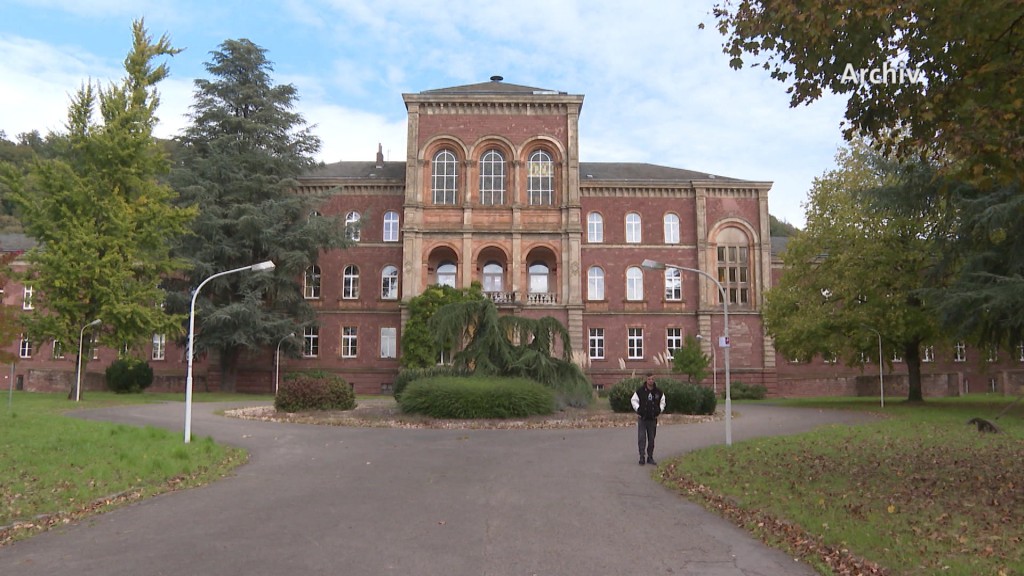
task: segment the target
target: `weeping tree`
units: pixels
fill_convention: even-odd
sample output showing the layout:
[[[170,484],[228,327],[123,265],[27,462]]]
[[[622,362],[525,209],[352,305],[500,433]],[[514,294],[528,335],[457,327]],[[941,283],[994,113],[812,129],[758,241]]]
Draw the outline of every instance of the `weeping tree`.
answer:
[[[571,339],[567,330],[558,320],[550,316],[537,319],[500,314],[492,301],[486,299],[450,303],[438,309],[428,322],[429,328],[439,346],[445,346],[451,343],[464,343],[463,347],[452,355],[453,366],[488,375],[526,377],[541,383],[555,391],[562,405],[585,406],[592,396],[590,383],[579,367],[571,361],[572,355]]]

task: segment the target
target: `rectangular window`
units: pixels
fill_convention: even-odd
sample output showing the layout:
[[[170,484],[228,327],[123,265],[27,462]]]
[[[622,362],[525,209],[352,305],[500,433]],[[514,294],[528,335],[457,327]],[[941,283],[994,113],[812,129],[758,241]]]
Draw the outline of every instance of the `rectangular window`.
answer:
[[[675,351],[681,349],[683,346],[682,328],[667,328],[666,337],[666,351],[669,357],[673,357]]]
[[[954,362],[966,362],[966,347],[965,342],[959,341],[955,343],[954,352]]]
[[[643,328],[628,328],[628,351],[627,355],[629,359],[642,359],[644,356]]]
[[[380,330],[380,352],[381,358],[396,358],[397,354],[397,328],[393,327],[382,327]]]
[[[1024,362],[1024,343],[1020,343],[1017,347],[1018,355],[1018,361],[1020,362]]]
[[[677,269],[670,268],[665,270],[665,301],[682,301],[681,284],[681,272]]]
[[[926,346],[923,350],[923,354],[922,361],[925,362],[934,362],[934,346]]]
[[[87,349],[91,351],[91,356],[93,360],[99,360],[98,352],[99,348],[98,341],[96,334],[92,334],[89,336],[89,340],[87,344],[88,348]]]
[[[26,285],[23,290],[23,310],[30,310],[34,309],[33,300],[34,289],[32,286]]]
[[[597,213],[593,212],[588,215],[588,243],[603,243],[603,217]]]
[[[342,328],[342,358],[356,358],[358,353],[358,327],[346,326]]]
[[[19,357],[25,359],[32,358],[32,348],[31,341],[23,336],[20,342],[19,351]]]
[[[308,327],[304,328],[303,357],[318,357],[319,353],[319,334],[318,327]]]
[[[152,338],[152,347],[151,360],[165,360],[166,352],[166,334],[154,334]]]
[[[718,265],[718,281],[723,285],[729,300],[729,304],[745,305],[749,303],[750,284],[749,279],[749,249],[744,246],[718,246],[717,251]]]
[[[604,359],[605,355],[605,343],[604,328],[591,328],[589,331],[589,357],[592,359]]]
[[[891,359],[893,363],[902,363],[904,358],[895,352],[894,352]]]
[[[389,211],[384,214],[383,242],[398,242],[399,238],[399,216],[397,212]]]
[[[993,363],[998,361],[998,351],[996,347],[992,346],[988,348],[988,352],[987,361]]]
[[[53,359],[64,359],[65,357],[63,346],[61,341],[57,340],[53,340]]]

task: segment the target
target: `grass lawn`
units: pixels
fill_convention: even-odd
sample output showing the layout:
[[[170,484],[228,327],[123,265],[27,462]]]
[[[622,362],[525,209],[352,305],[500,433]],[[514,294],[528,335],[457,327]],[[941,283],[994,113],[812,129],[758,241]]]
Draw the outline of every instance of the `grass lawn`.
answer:
[[[65,393],[53,394],[17,392],[0,394],[0,545],[117,505],[164,492],[204,484],[221,477],[246,460],[244,451],[215,444],[210,438],[198,438],[184,445],[180,432],[149,427],[143,428],[68,418],[64,414],[72,410],[168,400],[183,401],[182,394],[117,394],[89,391],[78,403],[68,400]],[[193,398],[195,402],[263,399],[263,397],[196,393]]]
[[[974,416],[991,420],[1014,399],[981,395],[955,399],[930,399],[921,405],[891,400],[880,410],[877,399],[839,399],[787,402],[799,406],[880,411],[888,417],[876,423],[852,427],[831,426],[804,435],[764,439],[705,449],[665,463],[659,470],[662,481],[755,532],[772,545],[780,547],[817,567],[822,574],[850,573],[924,575],[1024,575],[1024,400],[995,421],[1003,432],[984,435],[966,421]]]

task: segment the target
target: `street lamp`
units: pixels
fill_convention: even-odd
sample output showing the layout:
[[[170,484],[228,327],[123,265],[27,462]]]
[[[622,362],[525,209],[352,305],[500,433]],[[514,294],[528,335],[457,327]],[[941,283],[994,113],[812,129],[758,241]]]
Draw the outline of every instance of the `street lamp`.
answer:
[[[717,398],[717,356],[716,349],[712,338],[709,342],[713,357],[713,391]],[[701,334],[697,334],[696,337],[699,341],[704,339]]]
[[[880,393],[880,406],[884,409],[884,391],[883,368],[882,343],[882,339],[879,331],[865,325],[861,325],[866,329],[870,330],[876,334],[878,339],[878,349],[879,371]]]
[[[723,286],[716,278],[702,270],[663,263],[649,259],[645,259],[640,266],[650,269],[673,269],[696,273],[709,279],[717,286],[723,306],[724,324],[723,336],[720,340],[720,346],[724,348],[725,381],[726,445],[731,447],[732,441],[731,427],[732,411],[731,407],[730,356],[729,323],[728,314],[728,296]]]
[[[288,339],[295,337],[295,333],[293,332],[280,339],[278,344],[275,355],[275,366],[274,389],[274,393],[276,397],[279,387],[279,363],[280,349],[283,342]]]
[[[204,285],[213,279],[233,273],[248,271],[272,271],[276,266],[274,262],[269,260],[263,262],[214,274],[202,281],[193,292],[190,305],[187,356],[186,401],[184,427],[184,443],[190,443],[191,429],[191,413],[193,382],[193,356],[195,329],[195,309],[197,296]]]
[[[76,402],[80,401],[81,380],[82,362],[83,347],[84,331],[88,328],[97,326],[101,324],[101,319],[97,319],[83,326],[80,332],[79,347],[77,365],[76,376],[75,399]]]

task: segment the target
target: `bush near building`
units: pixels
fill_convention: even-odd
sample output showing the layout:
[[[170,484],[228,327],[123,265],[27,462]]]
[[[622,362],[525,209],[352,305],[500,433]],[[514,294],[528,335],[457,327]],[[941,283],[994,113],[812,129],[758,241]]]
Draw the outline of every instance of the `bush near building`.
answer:
[[[477,418],[518,418],[552,413],[555,408],[555,395],[548,387],[529,379],[486,376],[454,377],[448,376],[436,376],[414,380],[405,390],[401,397],[399,405],[403,412],[424,415],[436,418],[470,419]]]
[[[714,414],[717,405],[717,401],[712,390],[702,386],[665,378],[655,378],[656,386],[662,390],[666,398],[665,413],[684,414]],[[611,389],[608,395],[611,408],[616,412],[632,412],[631,398],[637,389],[643,385],[645,379],[641,377],[631,377],[619,381]]]
[[[355,395],[350,385],[338,375],[323,371],[311,371],[286,375],[273,402],[276,410],[290,413],[321,410],[350,410],[355,408]]]
[[[154,379],[153,371],[147,362],[136,358],[121,358],[112,362],[105,371],[106,384],[109,390],[119,394],[134,393],[140,393],[151,385]]]

